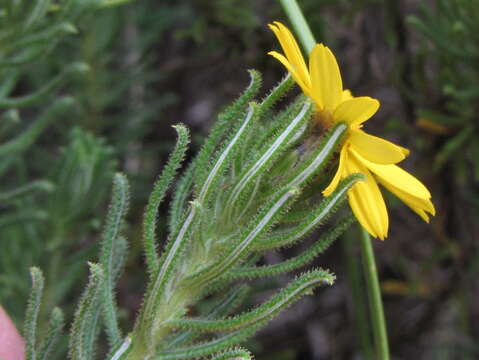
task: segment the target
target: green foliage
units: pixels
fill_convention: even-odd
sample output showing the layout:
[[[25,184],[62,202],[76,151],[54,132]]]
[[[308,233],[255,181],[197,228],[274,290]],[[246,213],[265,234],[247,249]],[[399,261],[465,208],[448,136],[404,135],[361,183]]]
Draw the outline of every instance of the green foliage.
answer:
[[[143,306],[132,334],[132,348],[127,357],[133,359],[157,352],[158,359],[190,358],[207,355],[232,346],[239,341],[250,336],[272,316],[295,300],[301,289],[309,293],[302,285],[308,283],[309,276],[315,276],[315,286],[333,281],[328,272],[321,271],[300,277],[276,297],[254,311],[234,318],[235,325],[217,325],[224,321],[211,318],[206,321],[205,329],[214,332],[227,329],[233,332],[209,342],[173,348],[160,339],[168,339],[171,327],[179,326],[190,333],[201,331],[201,322],[181,319],[186,307],[219,287],[210,285],[221,283],[221,288],[226,288],[244,264],[254,257],[254,246],[269,239],[272,231],[285,232],[285,225],[297,240],[317,226],[340,205],[348,189],[360,178],[355,177],[345,180],[334,194],[323,202],[306,221],[299,221],[294,225],[282,222],[291,207],[315,181],[341,141],[348,126],[341,124],[320,137],[306,131],[311,117],[311,104],[303,99],[291,102],[290,109],[276,116],[269,110],[288,88],[285,84],[290,79],[286,79],[261,103],[243,101],[249,90],[232,106],[219,116],[220,125],[226,119],[242,116],[242,120],[231,128],[216,125],[204,146],[185,173],[186,180],[180,181],[179,191],[193,197],[185,210],[187,196],[181,195],[182,201],[173,201],[172,205],[183,209],[172,209],[172,214],[184,214],[179,225],[170,224],[171,233],[156,270],[151,276]],[[339,225],[316,247],[285,266],[283,271],[289,271],[304,265],[325,249],[351,222],[350,218]],[[296,160],[289,163],[280,176],[275,171],[275,166],[284,166],[283,159],[292,157]],[[265,133],[271,134],[261,141],[250,141]],[[276,237],[276,246],[284,246],[284,239]],[[299,152],[300,144],[309,144],[303,153]],[[274,274],[278,270],[264,271],[264,276]],[[249,156],[237,157],[245,148]],[[252,72],[252,85],[257,76]]]
[[[80,28],[90,14],[101,12],[106,5],[114,5],[101,0],[82,1],[66,0],[58,1],[42,0],[28,1],[6,0],[0,6],[0,107],[3,111],[0,133],[0,161],[2,214],[0,221],[2,229],[0,265],[0,297],[2,304],[8,308],[17,323],[23,311],[21,306],[28,295],[24,269],[36,264],[46,271],[45,312],[40,313],[38,320],[40,329],[46,330],[48,318],[42,313],[47,313],[72,290],[72,285],[84,271],[84,261],[89,258],[94,247],[80,251],[71,251],[86,234],[97,229],[95,215],[100,213],[105,200],[105,193],[116,165],[112,158],[113,150],[96,136],[78,128],[70,130],[71,122],[81,114],[81,96],[71,91],[73,83],[89,75],[92,68],[77,53],[71,50],[84,34]],[[64,56],[66,48],[70,48],[69,56]],[[62,154],[57,150],[63,145]]]
[[[199,151],[180,174],[191,137],[185,125],[175,125],[178,137],[175,147],[154,184],[144,212],[141,234],[147,272],[145,295],[133,329],[123,329],[115,289],[129,254],[130,232],[126,218],[130,205],[130,186],[126,176],[115,172],[120,159],[137,161],[148,152],[131,153],[131,144],[138,144],[151,127],[151,121],[172,98],[165,94],[156,98],[148,89],[150,79],[162,77],[150,68],[156,59],[145,52],[155,36],[139,36],[136,30],[150,21],[161,34],[172,20],[157,21],[146,16],[150,1],[130,12],[113,7],[128,1],[120,0],[59,1],[37,0],[32,3],[10,0],[5,3],[0,20],[0,42],[17,37],[11,44],[6,41],[0,61],[0,73],[5,79],[0,89],[0,107],[5,108],[4,142],[0,147],[0,171],[9,177],[0,193],[6,205],[0,224],[6,237],[15,238],[16,242],[2,242],[1,266],[2,298],[17,299],[27,293],[20,269],[36,264],[45,270],[45,292],[40,310],[44,275],[35,267],[32,271],[33,284],[25,323],[28,359],[62,358],[62,346],[68,344],[68,359],[89,360],[105,355],[109,360],[156,359],[187,359],[208,356],[218,359],[251,359],[251,353],[235,346],[252,336],[284,309],[322,285],[331,285],[336,277],[327,270],[317,269],[291,276],[291,283],[251,311],[240,308],[250,292],[246,281],[294,271],[311,263],[353,222],[348,214],[331,225],[307,250],[277,265],[257,265],[265,252],[296,244],[322,226],[339,209],[348,190],[361,178],[357,175],[344,180],[331,196],[323,199],[318,189],[328,180],[330,164],[347,131],[346,123],[324,130],[313,121],[314,106],[306,97],[286,98],[294,83],[288,75],[263,98],[258,98],[263,80],[259,72],[250,70],[251,82],[239,98],[219,114]],[[214,9],[212,17],[230,25],[249,15],[250,2],[232,10],[230,0],[213,5],[198,1],[198,6]],[[159,229],[160,206],[174,186],[169,208],[168,233],[160,248]],[[100,226],[98,218],[112,177],[112,197],[100,241],[96,241]],[[74,286],[85,278],[85,262],[97,256],[96,263],[89,263],[90,277],[77,304],[71,304],[78,295]],[[69,336],[61,336],[65,316],[55,305],[64,307],[67,320],[75,307]],[[125,38],[130,51],[124,60],[112,55]],[[60,148],[42,145],[48,128],[51,135],[59,137]],[[253,16],[241,25],[252,29],[256,20]],[[125,23],[134,25],[135,31],[123,34]],[[125,102],[126,111],[117,111],[120,102]],[[97,134],[109,134],[108,143]],[[29,174],[41,174],[33,182]],[[188,316],[191,308],[198,317]],[[49,172],[42,168],[48,162]]]
[[[251,354],[233,347],[251,336],[287,307],[319,286],[333,283],[335,278],[329,271],[320,269],[308,271],[298,276],[269,300],[249,311],[233,314],[247,294],[247,288],[233,283],[238,279],[249,279],[286,273],[306,265],[326,249],[352,222],[352,217],[346,216],[303,253],[280,264],[255,266],[263,251],[294,244],[325,222],[341,205],[347,192],[362,176],[356,175],[343,180],[332,195],[318,202],[305,217],[301,217],[302,208],[294,205],[319,200],[314,190],[332,156],[342,141],[348,125],[340,124],[321,134],[308,130],[317,125],[311,123],[312,104],[301,97],[291,102],[284,111],[274,112],[273,105],[288,91],[290,79],[286,78],[261,102],[251,101],[259,88],[259,73],[251,72],[252,82],[240,98],[218,116],[218,123],[197,156],[186,170],[176,190],[182,193],[173,198],[171,213],[178,223],[170,223],[171,232],[160,257],[157,253],[156,226],[159,206],[182,163],[189,140],[189,133],[183,125],[176,126],[178,133],[177,144],[154,187],[145,210],[143,225],[143,237],[147,264],[150,274],[143,305],[133,330],[127,337],[123,337],[119,324],[114,289],[126,255],[127,244],[122,232],[129,201],[129,186],[125,175],[117,174],[114,178],[113,193],[101,244],[100,264],[90,264],[90,279],[77,307],[69,341],[69,358],[74,359],[93,359],[100,330],[104,328],[109,341],[108,360],[149,358],[158,359],[188,359],[212,355],[221,358],[236,356],[249,359]],[[82,149],[83,157],[73,156],[74,150],[65,152],[64,169],[77,168],[86,159],[94,159],[106,169],[102,148],[86,135],[75,130],[73,149]],[[203,310],[200,318],[186,317],[187,308],[200,303],[206,296],[213,296],[213,302]],[[87,177],[75,176],[78,186],[63,188],[65,193],[76,191],[84,197],[88,194],[81,190],[99,174]],[[59,332],[61,321],[57,313],[45,342],[51,344]],[[62,208],[65,213],[76,214],[68,203]],[[80,174],[93,174],[95,165]],[[61,172],[65,179],[71,178],[67,169]],[[38,293],[33,286],[32,299],[38,299]],[[35,329],[35,320],[30,320],[28,329]],[[38,310],[38,300],[32,301]],[[249,156],[238,156],[246,151]]]

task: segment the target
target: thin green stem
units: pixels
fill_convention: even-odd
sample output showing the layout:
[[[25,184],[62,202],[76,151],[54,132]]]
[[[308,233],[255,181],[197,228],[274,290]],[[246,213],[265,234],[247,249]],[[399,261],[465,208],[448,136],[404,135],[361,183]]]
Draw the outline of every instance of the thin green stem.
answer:
[[[371,238],[365,229],[361,227],[361,250],[364,263],[364,271],[365,275],[369,301],[370,311],[372,322],[374,341],[376,349],[376,358],[379,360],[389,360],[389,348],[384,313],[381,295],[376,266],[373,248],[371,242]]]
[[[370,360],[374,359],[374,350],[372,342],[370,325],[368,319],[368,311],[367,296],[364,285],[363,273],[360,271],[361,265],[361,260],[359,257],[359,251],[356,233],[356,231],[349,231],[344,234],[342,243],[344,247],[344,254],[346,261],[352,299],[353,301],[353,315],[355,319],[355,325],[358,336],[361,353],[365,360]]]
[[[296,0],[279,0],[283,9],[287,15],[305,51],[309,54],[315,45],[316,43],[314,36]]]

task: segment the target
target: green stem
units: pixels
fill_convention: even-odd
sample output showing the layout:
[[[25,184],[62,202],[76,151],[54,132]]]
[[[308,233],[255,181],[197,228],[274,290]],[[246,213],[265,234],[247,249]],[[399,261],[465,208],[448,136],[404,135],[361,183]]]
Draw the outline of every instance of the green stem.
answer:
[[[364,280],[362,272],[360,271],[361,265],[361,260],[359,256],[359,252],[356,231],[348,231],[343,236],[344,256],[346,260],[349,281],[351,288],[350,290],[353,301],[353,315],[355,320],[355,324],[362,356],[366,360],[370,360],[374,359],[374,350],[371,335],[370,325],[368,319],[368,312],[367,295],[365,291]]]
[[[299,38],[301,44],[308,54],[311,52],[316,43],[315,39],[307,22],[296,0],[279,0],[293,27],[295,32]]]
[[[377,359],[384,360],[389,360],[389,350],[386,326],[382,301],[375,260],[373,248],[371,242],[371,238],[365,229],[361,227],[361,248],[364,265],[364,271],[366,280],[373,331]]]

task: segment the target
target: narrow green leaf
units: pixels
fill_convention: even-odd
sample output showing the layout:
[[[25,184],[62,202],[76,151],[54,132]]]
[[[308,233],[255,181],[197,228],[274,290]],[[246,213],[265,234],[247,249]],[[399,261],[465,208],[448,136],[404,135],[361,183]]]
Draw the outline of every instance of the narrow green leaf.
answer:
[[[264,127],[253,134],[251,144],[247,144],[249,148],[260,148],[268,143],[272,143],[280,131],[288,126],[296,117],[304,105],[304,103],[309,101],[305,96],[299,95],[285,109],[277,114],[272,114],[268,117],[268,114],[262,116],[262,121],[257,124]],[[274,119],[268,122],[268,118]]]
[[[312,106],[311,102],[305,102],[300,112],[290,123],[283,132],[281,132],[274,142],[265,149],[257,161],[256,161],[247,168],[233,189],[230,197],[227,201],[226,209],[233,209],[236,201],[242,194],[244,189],[255,179],[257,174],[265,169],[268,165],[282,154],[285,149],[285,145],[297,131],[306,121],[309,117]]]
[[[37,120],[26,130],[15,138],[4,144],[0,145],[0,157],[2,157],[23,151],[33,144],[34,142],[44,129],[53,121],[58,119],[60,114],[64,113],[68,109],[75,103],[72,97],[64,97],[57,100],[43,112]]]
[[[5,68],[1,70],[12,70],[26,65],[33,62],[39,58],[43,56],[49,51],[49,47],[34,47],[26,51],[21,52],[17,55],[4,60],[0,60],[0,68]],[[7,101],[13,100],[14,102],[20,99],[24,100],[29,98],[20,97],[20,98],[11,99],[7,99]]]
[[[4,74],[4,78],[2,82],[2,84],[0,84],[0,98],[3,98],[7,96],[12,92],[16,85],[19,77],[20,71],[12,69],[8,74]]]
[[[216,302],[209,313],[202,318],[206,319],[212,319],[228,315],[236,309],[244,300],[250,288],[244,284],[238,287],[235,287],[223,298]],[[187,343],[192,341],[196,337],[200,334],[198,331],[192,330],[187,330],[175,336],[168,343],[167,349],[173,348],[179,345]]]
[[[104,291],[102,299],[103,313],[105,321],[107,335],[110,346],[120,340],[122,336],[118,325],[117,310],[114,293],[115,283],[119,270],[118,261],[122,258],[119,254],[119,241],[121,229],[128,210],[129,200],[129,184],[125,175],[118,173],[114,177],[111,203],[109,209],[101,244],[100,259],[100,263],[105,272]]]
[[[258,324],[264,324],[301,297],[306,294],[311,294],[311,291],[318,286],[326,284],[331,285],[336,277],[329,272],[324,270],[319,269],[304,274],[292,281],[290,285],[283,289],[269,300],[251,311],[230,318],[219,320],[193,319],[182,319],[172,320],[167,323],[170,327],[187,329],[207,332],[221,332],[253,327]]]
[[[181,219],[184,215],[186,211],[186,206],[188,197],[190,194],[191,196],[195,173],[195,162],[190,163],[185,172],[181,177],[174,192],[173,198],[171,204],[170,210],[169,227],[169,233],[176,233],[178,229],[181,224]]]
[[[15,98],[0,98],[0,108],[23,107],[30,106],[38,103],[45,100],[45,99],[53,90],[58,88],[65,83],[66,80],[73,75],[78,74],[83,74],[89,70],[88,64],[80,63],[76,63],[67,67],[62,73],[38,90],[31,94]]]
[[[302,267],[315,259],[320,254],[326,251],[332,243],[348,229],[350,225],[356,221],[354,216],[348,216],[343,219],[330,230],[323,235],[315,242],[313,246],[309,248],[301,254],[292,258],[277,264],[254,267],[249,267],[234,269],[227,273],[224,277],[231,280],[241,278],[249,278],[249,279],[268,276],[276,276]]]
[[[20,223],[26,223],[36,221],[43,221],[48,219],[48,213],[42,210],[33,209],[35,210],[22,210],[18,212],[11,214],[6,214],[0,217],[0,229],[9,226]]]
[[[156,246],[156,219],[158,215],[158,208],[165,196],[168,189],[183,161],[185,156],[190,139],[188,129],[182,124],[174,126],[178,134],[178,139],[175,148],[170,157],[161,174],[158,178],[154,185],[152,194],[150,196],[145,212],[143,224],[145,250],[147,267],[151,275],[157,268],[159,263]]]
[[[211,341],[165,352],[159,352],[152,360],[165,360],[188,359],[206,356],[230,347],[234,346],[252,336],[258,330],[259,326],[255,326],[242,330],[236,331]]]
[[[327,133],[323,140],[318,147],[318,148],[308,159],[301,168],[301,171],[297,175],[293,175],[291,180],[288,186],[293,187],[302,186],[312,179],[327,163],[341,142],[348,129],[347,123],[339,123]]]
[[[25,360],[37,360],[36,347],[36,343],[37,337],[36,332],[37,328],[38,314],[39,314],[44,285],[44,278],[41,270],[36,267],[32,267],[30,270],[32,285],[27,307],[24,326],[24,335],[26,344],[25,353]]]
[[[83,351],[84,354],[88,354],[88,358],[94,359],[96,354],[96,341],[100,333],[101,311],[101,299],[91,313],[90,320],[91,318],[90,325],[88,331],[85,335],[85,339],[84,343],[87,345]]]
[[[241,141],[256,112],[258,108],[257,104],[251,103],[246,117],[241,126],[231,139],[231,140],[227,142],[225,149],[220,152],[216,162],[212,169],[210,171],[205,181],[201,182],[202,186],[198,196],[198,200],[201,204],[205,203],[207,198],[218,178],[228,163],[229,158],[233,155],[236,148]]]
[[[281,82],[275,87],[274,87],[270,93],[264,99],[261,103],[261,112],[265,112],[272,108],[293,86],[295,83],[293,79],[289,73],[281,80]]]
[[[6,45],[3,50],[4,53],[14,53],[24,49],[35,47],[42,51],[49,48],[53,37],[57,42],[63,35],[79,33],[77,29],[71,22],[62,22],[48,27],[43,30],[32,32],[34,33],[28,33],[24,36],[11,43]],[[18,65],[14,63],[10,65]],[[16,69],[12,66],[12,70]],[[7,65],[4,62],[3,65]]]
[[[93,354],[92,347],[97,330],[96,326],[98,318],[98,308],[103,289],[104,274],[101,265],[89,263],[90,269],[90,276],[89,281],[76,310],[72,326],[69,344],[69,358],[72,360],[91,360]]]
[[[353,174],[341,182],[333,193],[329,196],[324,198],[316,208],[309,209],[307,214],[301,213],[296,220],[297,224],[289,231],[279,230],[270,234],[260,241],[258,241],[253,245],[253,249],[257,251],[265,251],[291,245],[305,236],[328,219],[341,205],[345,200],[347,192],[357,181],[363,180],[362,174]]]
[[[27,30],[39,20],[43,18],[45,15],[50,5],[50,0],[38,0],[33,3],[32,8],[29,14],[26,14],[26,19],[23,26],[24,30]]]
[[[111,355],[108,355],[107,358],[109,360],[119,360],[123,358],[128,354],[131,349],[130,346],[132,342],[132,340],[130,337],[126,337],[124,341],[118,344],[118,346],[114,347],[112,350]]]
[[[234,347],[236,348],[229,349],[222,352],[213,356],[210,360],[253,360],[253,356],[248,350],[241,347]]]
[[[6,192],[0,193],[0,201],[4,202],[14,200],[22,196],[26,196],[33,192],[41,191],[46,192],[52,192],[54,189],[54,185],[50,181],[44,180],[36,180]]]
[[[249,72],[251,80],[249,86],[237,100],[218,115],[218,118],[213,127],[210,131],[207,139],[193,162],[194,167],[198,170],[196,176],[199,179],[204,179],[208,176],[208,171],[209,167],[205,166],[210,162],[214,152],[222,141],[229,136],[228,132],[236,124],[235,121],[242,117],[248,105],[253,99],[258,92],[261,85],[261,77],[260,73],[254,70],[250,70]],[[204,183],[200,180],[199,183]]]
[[[44,339],[39,347],[38,356],[37,358],[40,360],[47,360],[51,359],[53,354],[53,350],[58,341],[62,331],[64,324],[64,315],[60,308],[54,308],[51,315],[49,325]]]

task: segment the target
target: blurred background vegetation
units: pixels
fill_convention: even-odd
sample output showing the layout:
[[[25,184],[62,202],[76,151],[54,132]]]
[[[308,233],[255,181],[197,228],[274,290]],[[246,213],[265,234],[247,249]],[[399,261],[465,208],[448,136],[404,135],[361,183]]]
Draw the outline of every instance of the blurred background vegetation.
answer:
[[[114,171],[126,172],[132,183],[132,209],[127,230],[132,246],[126,272],[120,282],[119,298],[125,328],[129,328],[141,301],[145,268],[140,251],[141,213],[152,184],[176,138],[171,125],[181,121],[193,130],[193,150],[197,148],[216,113],[237,96],[249,81],[246,69],[253,68],[263,72],[266,91],[283,76],[282,67],[265,53],[279,46],[265,25],[277,19],[287,23],[278,3],[268,0],[199,0],[177,1],[136,0],[116,7],[113,0],[7,1],[0,5],[0,250],[0,302],[19,325],[22,320],[29,288],[28,266],[41,266],[46,276],[45,314],[57,303],[70,313],[85,282],[86,261],[95,257]],[[390,196],[391,222],[389,239],[375,242],[392,351],[396,359],[479,359],[479,280],[479,225],[476,221],[479,203],[479,0],[302,0],[300,4],[318,40],[331,47],[339,61],[345,84],[357,95],[369,95],[381,100],[381,110],[367,125],[370,131],[412,149],[412,154],[404,165],[430,187],[438,213],[429,226]],[[263,330],[248,347],[261,359],[352,359],[368,352],[368,330],[364,320],[364,293],[357,279],[360,268],[357,235],[353,230],[317,261],[338,274],[336,285],[302,301]],[[159,233],[165,233],[167,213],[164,209],[159,224]],[[272,254],[263,261],[275,262],[285,254]],[[269,288],[262,283],[257,296],[267,296]]]

